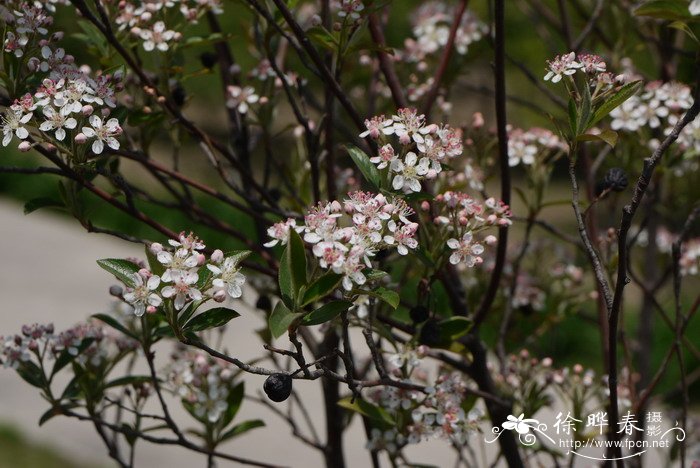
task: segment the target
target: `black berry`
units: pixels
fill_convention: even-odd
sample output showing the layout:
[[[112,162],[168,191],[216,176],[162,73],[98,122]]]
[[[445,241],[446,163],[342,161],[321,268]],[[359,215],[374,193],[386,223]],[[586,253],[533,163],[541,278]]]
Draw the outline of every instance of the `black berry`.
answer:
[[[428,308],[424,306],[419,305],[410,309],[409,313],[410,317],[414,324],[424,323],[429,318],[430,312]]]
[[[179,82],[172,89],[171,93],[173,100],[178,107],[181,107],[185,102],[187,96],[185,90]]]
[[[215,53],[211,52],[203,52],[199,57],[202,64],[205,68],[210,69],[214,67],[216,65],[217,61],[217,56]]]
[[[626,174],[624,170],[620,168],[612,168],[607,171],[602,181],[597,184],[597,195],[600,195],[603,191],[608,190],[618,192],[624,191],[627,187],[629,182]]]
[[[440,328],[437,320],[431,319],[426,321],[422,327],[419,336],[419,342],[430,347],[438,345],[440,342]]]
[[[263,388],[268,397],[275,402],[281,402],[285,400],[290,396],[292,389],[292,377],[288,374],[278,373],[269,376],[265,382]]]
[[[261,309],[259,310],[267,311],[271,310],[272,306],[271,300],[269,296],[265,295],[260,295],[257,300],[256,304],[256,308]]]

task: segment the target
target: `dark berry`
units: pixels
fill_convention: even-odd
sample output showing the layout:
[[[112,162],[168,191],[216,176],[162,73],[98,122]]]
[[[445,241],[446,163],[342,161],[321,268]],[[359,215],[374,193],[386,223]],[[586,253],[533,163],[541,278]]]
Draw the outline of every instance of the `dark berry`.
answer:
[[[603,191],[608,190],[618,192],[624,191],[627,187],[629,182],[626,174],[624,170],[620,168],[611,168],[606,173],[602,181],[599,182],[596,187],[597,195],[600,195]]]
[[[271,300],[269,296],[265,295],[260,295],[257,300],[256,304],[256,308],[261,309],[259,310],[267,311],[271,310],[272,306]]]
[[[123,288],[117,285],[114,285],[109,288],[109,294],[112,296],[121,298],[123,294]]]
[[[186,98],[186,91],[179,82],[173,88],[171,92],[172,99],[179,108],[184,105]]]
[[[275,201],[279,201],[282,195],[281,191],[279,189],[273,188],[269,190],[269,196]]]
[[[203,52],[199,57],[202,64],[205,68],[210,69],[214,67],[216,65],[217,61],[217,56],[215,53],[211,52]]]
[[[440,342],[440,328],[437,320],[432,319],[425,322],[421,329],[419,337],[419,342],[430,347],[438,345]]]
[[[264,383],[263,389],[270,399],[275,402],[281,402],[285,400],[290,396],[292,389],[292,377],[288,374],[278,373],[269,376]]]
[[[430,312],[428,308],[424,306],[419,305],[410,309],[409,313],[410,317],[414,324],[424,323],[429,318]]]

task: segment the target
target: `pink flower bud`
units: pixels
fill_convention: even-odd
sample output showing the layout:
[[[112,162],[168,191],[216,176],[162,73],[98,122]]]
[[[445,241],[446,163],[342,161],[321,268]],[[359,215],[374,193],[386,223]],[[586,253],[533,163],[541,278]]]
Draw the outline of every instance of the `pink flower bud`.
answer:
[[[158,309],[154,306],[150,305],[146,307],[146,313],[151,314],[155,313],[157,310]]]
[[[437,171],[433,169],[429,169],[427,173],[426,174],[426,178],[429,179],[433,179],[437,177]]]
[[[484,240],[487,245],[494,245],[497,243],[497,239],[495,236],[491,235],[489,235]]]
[[[163,247],[162,244],[154,242],[150,245],[150,249],[151,253],[156,254],[156,255],[162,251],[163,251]]]
[[[199,253],[197,257],[197,265],[200,266],[204,265],[206,262],[206,257],[204,254],[200,253]]]
[[[421,209],[424,211],[429,211],[430,209],[430,203],[427,201],[423,201],[421,204]]]
[[[433,134],[434,133],[439,129],[438,125],[434,124],[431,124],[425,127],[428,132],[429,133]]]
[[[481,128],[484,124],[484,118],[481,112],[475,112],[472,117],[472,124],[471,124],[473,128],[477,129]]]
[[[141,268],[138,272],[138,274],[142,276],[142,277],[149,278],[153,275],[152,274],[149,270],[145,268]]]
[[[65,34],[61,31],[59,31],[52,34],[52,40],[55,41],[59,41],[63,39],[64,35]]]
[[[85,135],[81,132],[75,136],[75,142],[78,144],[82,144],[86,143],[88,139],[86,135]]]
[[[101,109],[101,115],[104,117],[108,117],[111,113],[111,109],[107,107]]]
[[[219,302],[220,303],[225,301],[226,297],[226,292],[223,290],[219,290],[214,293],[212,297],[215,302]]]
[[[212,254],[211,256],[211,260],[213,263],[217,263],[217,264],[223,261],[224,257],[223,253],[220,249],[216,249]]]
[[[310,20],[310,24],[315,27],[315,26],[319,26],[322,24],[322,20],[320,16],[317,14],[316,14],[312,16]]]
[[[31,149],[31,145],[30,143],[26,141],[22,141],[18,146],[19,151],[23,152],[27,152]]]
[[[84,105],[81,110],[81,111],[83,115],[87,116],[91,115],[94,111],[94,109],[92,105]]]
[[[407,145],[411,143],[411,139],[409,135],[405,133],[399,137],[400,144]]]

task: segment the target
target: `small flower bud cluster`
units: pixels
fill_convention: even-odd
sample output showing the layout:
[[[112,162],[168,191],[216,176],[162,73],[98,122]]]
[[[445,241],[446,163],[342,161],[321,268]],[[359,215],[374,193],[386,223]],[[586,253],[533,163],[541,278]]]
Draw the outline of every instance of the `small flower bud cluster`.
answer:
[[[484,202],[480,202],[465,193],[449,191],[435,197],[434,208],[436,215],[433,221],[436,225],[442,227],[453,236],[447,240],[447,246],[453,251],[448,261],[455,265],[459,264],[471,268],[482,263],[481,255],[485,249],[475,235],[489,228],[509,225],[513,223],[510,219],[511,215],[509,207],[491,197]],[[490,235],[482,240],[488,244],[496,243],[496,238]],[[425,202],[425,209],[429,209],[429,204]]]
[[[317,258],[321,267],[343,275],[342,285],[347,290],[352,290],[353,284],[361,285],[367,282],[363,270],[372,266],[370,259],[380,250],[394,247],[400,255],[405,255],[418,245],[415,235],[418,228],[418,223],[409,221],[408,217],[413,214],[413,210],[400,198],[387,199],[384,195],[358,191],[349,194],[343,205],[337,201],[320,203],[306,214],[304,226],[298,228],[293,220],[277,223],[268,230],[268,234],[274,239],[266,245],[273,245],[278,242],[284,244],[288,241],[290,229],[294,229],[302,235],[305,242],[313,245],[312,252]]]
[[[365,121],[366,131],[360,134],[361,138],[369,137],[378,141],[381,145],[378,156],[373,157],[369,160],[380,169],[388,168],[388,172],[392,175],[392,185],[395,190],[402,190],[408,193],[421,191],[421,180],[434,179],[443,169],[443,163],[462,154],[463,148],[461,130],[453,129],[446,125],[426,124],[424,115],[420,114],[414,109],[398,109],[397,114],[388,119],[383,116],[377,116]],[[399,151],[387,140],[390,135],[397,137],[400,147]]]
[[[221,360],[217,360],[200,350],[192,350],[178,349],[172,356],[172,362],[166,370],[167,382],[173,394],[181,398],[187,409],[191,408],[191,412],[194,417],[212,423],[216,423],[228,408],[228,399],[235,385],[234,376],[235,372],[227,362]]]
[[[548,68],[544,80],[557,83],[567,76],[571,76],[579,72],[583,73],[590,84],[599,84],[604,86],[608,86],[617,83],[619,84],[624,82],[624,75],[614,76],[607,71],[607,65],[601,57],[591,54],[579,54],[578,57],[574,51],[569,53],[557,56],[551,61],[547,61]]]
[[[222,251],[216,249],[209,259],[201,252],[205,247],[204,243],[191,233],[187,235],[183,232],[179,235],[178,240],[168,240],[171,249],[166,249],[163,245],[156,243],[151,244],[150,251],[165,269],[162,276],[156,275],[146,268],[142,268],[137,272],[132,274],[123,297],[125,301],[133,306],[135,316],[142,316],[145,312],[154,313],[164,300],[172,300],[176,310],[180,310],[193,301],[205,301],[211,299],[217,302],[222,302],[229,296],[233,298],[241,297],[243,285],[246,279],[240,271],[239,263],[244,257],[246,253],[238,253],[225,257]]]

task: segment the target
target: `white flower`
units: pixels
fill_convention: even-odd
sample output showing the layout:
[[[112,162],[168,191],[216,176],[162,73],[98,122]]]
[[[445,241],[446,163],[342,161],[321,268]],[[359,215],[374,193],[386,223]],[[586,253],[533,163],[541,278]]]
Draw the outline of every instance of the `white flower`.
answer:
[[[452,238],[447,241],[447,246],[455,251],[451,255],[449,259],[450,263],[455,265],[463,261],[465,262],[466,266],[471,268],[483,260],[478,256],[485,250],[482,245],[473,242],[473,235],[471,231],[467,231],[460,240]]]
[[[552,61],[548,61],[549,70],[544,78],[545,82],[551,80],[553,84],[561,81],[562,77],[572,75],[582,66],[575,61],[575,52],[570,52],[569,54],[558,56]]]
[[[272,240],[264,244],[265,247],[272,247],[278,244],[286,245],[289,239],[290,229],[294,229],[298,233],[303,231],[304,227],[296,227],[296,220],[292,218],[288,218],[287,221],[279,222],[268,228],[267,233],[272,239]]]
[[[418,192],[422,189],[419,181],[428,171],[430,162],[428,158],[422,158],[419,162],[417,156],[414,152],[409,152],[404,162],[398,159],[394,160],[391,166],[391,170],[397,173],[393,180],[392,186],[396,190],[404,189],[410,192]]]
[[[124,295],[124,300],[134,307],[134,314],[139,317],[143,315],[147,306],[157,307],[161,305],[162,301],[161,297],[155,292],[160,284],[160,277],[156,275],[152,275],[146,279],[146,275],[139,273],[131,274],[131,278],[134,283],[133,289],[127,291]]]
[[[689,6],[689,10],[692,16],[700,15],[700,0],[692,0]]]
[[[175,296],[175,300],[174,303],[176,310],[181,310],[184,306],[188,298],[192,300],[202,300],[202,295],[200,291],[194,287],[198,279],[198,275],[194,272],[173,271],[170,275],[173,285],[170,285],[163,288],[161,292],[163,297],[168,298]]]
[[[610,115],[612,119],[611,126],[612,130],[618,130],[622,129],[630,131],[637,131],[641,126],[643,121],[642,116],[642,111],[640,108],[640,103],[638,97],[632,97],[620,106],[611,111]]]
[[[33,114],[29,113],[22,115],[22,112],[7,110],[1,120],[3,133],[2,145],[7,146],[12,139],[13,134],[22,141],[29,136],[29,131],[23,126],[31,119]]]
[[[51,107],[44,107],[43,112],[47,119],[40,125],[39,129],[44,132],[48,132],[55,129],[55,138],[60,141],[64,140],[66,136],[65,128],[70,129],[75,129],[77,125],[77,121],[74,117],[65,118],[67,117]]]
[[[153,30],[147,29],[140,30],[140,37],[144,40],[143,47],[145,51],[151,51],[155,48],[161,51],[167,51],[169,47],[167,43],[175,37],[175,32],[171,30],[166,30],[165,25],[163,21],[158,21],[153,26]]]
[[[238,268],[238,261],[233,257],[229,257],[225,259],[221,268],[210,264],[207,265],[207,268],[218,277],[213,280],[213,285],[215,289],[224,290],[233,298],[239,298],[242,294],[242,287],[246,280],[246,277],[240,273],[240,268]]]
[[[101,154],[104,148],[105,141],[109,147],[115,150],[119,149],[120,145],[118,141],[115,137],[121,134],[122,130],[117,119],[113,118],[109,119],[104,125],[101,118],[94,114],[90,116],[89,122],[92,127],[82,127],[82,133],[89,138],[96,138],[92,145],[92,151],[96,154]]]
[[[521,162],[525,165],[530,165],[534,163],[537,152],[537,147],[533,145],[529,145],[522,141],[517,140],[513,141],[509,140],[508,145],[509,166],[512,167],[516,166]]]
[[[370,158],[370,162],[377,165],[377,169],[384,169],[394,161],[397,157],[393,148],[390,144],[386,144],[379,149],[379,156],[374,157]]]
[[[259,96],[255,92],[255,88],[248,86],[243,88],[239,86],[228,86],[227,89],[228,98],[226,104],[226,106],[232,109],[237,109],[239,113],[244,114],[249,110],[249,105],[257,103],[259,100]]]

